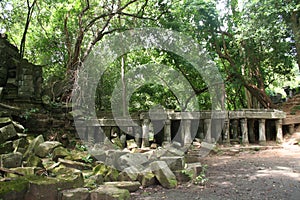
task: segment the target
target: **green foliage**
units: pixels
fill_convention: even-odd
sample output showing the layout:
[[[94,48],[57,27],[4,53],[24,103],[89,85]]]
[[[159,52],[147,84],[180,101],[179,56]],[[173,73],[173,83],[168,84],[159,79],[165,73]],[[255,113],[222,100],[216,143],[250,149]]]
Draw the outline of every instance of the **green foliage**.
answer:
[[[92,163],[93,161],[93,159],[91,155],[89,153],[86,157],[82,158],[83,161],[87,163]]]
[[[204,165],[203,164],[202,169],[199,175],[197,176],[195,176],[194,172],[191,170],[186,170],[188,169],[181,170],[181,172],[189,177],[195,185],[199,185],[204,186],[209,180],[206,176],[208,165]]]
[[[22,114],[22,118],[23,117],[27,120],[28,119],[33,115],[31,114],[38,113],[39,112],[39,108],[32,108],[27,110],[26,110],[24,114]]]
[[[83,144],[79,143],[76,143],[75,148],[76,149],[80,151],[87,151],[87,147]]]
[[[74,82],[74,76],[69,70],[77,67],[89,53],[93,45],[115,32],[142,27],[158,27],[170,29],[181,32],[191,37],[208,52],[211,58],[216,64],[225,81],[226,101],[226,109],[237,109],[255,107],[256,100],[262,103],[268,99],[259,98],[265,95],[274,93],[279,88],[288,84],[295,84],[295,65],[300,63],[300,29],[299,20],[293,20],[293,16],[299,16],[300,5],[298,1],[272,0],[266,1],[248,0],[239,3],[235,0],[225,1],[224,8],[222,12],[215,7],[221,2],[217,0],[188,0],[172,1],[168,0],[160,1],[131,1],[127,0],[115,1],[90,1],[87,8],[87,1],[81,0],[56,1],[50,0],[36,1],[26,38],[25,57],[30,61],[43,66],[45,86],[54,80],[63,80],[66,76]],[[183,95],[179,100],[171,88],[158,82],[146,82],[143,86],[139,85],[139,80],[127,79],[136,89],[129,100],[129,111],[148,110],[160,103],[165,109],[184,110],[206,110],[211,108],[211,98],[206,84],[200,75],[189,62],[175,54],[156,49],[129,52],[126,56],[125,74],[132,72],[139,73],[141,66],[162,68],[158,71],[163,81],[168,82],[167,76],[172,69],[183,75],[196,94],[197,102],[189,101],[189,97]],[[14,0],[7,1],[0,1],[0,32],[5,32],[12,43],[19,47],[26,22],[28,8],[26,2]],[[96,110],[111,110],[112,93],[120,78],[120,59],[116,59],[106,70],[100,80],[96,95]],[[184,91],[184,84],[176,82],[175,78],[176,91]],[[116,12],[116,8],[125,8]],[[30,112],[24,115],[29,117]]]
[[[202,170],[198,176],[194,178],[193,182],[195,185],[199,185],[204,186],[208,181],[209,180],[206,176],[207,169],[207,165],[203,165],[202,168]]]

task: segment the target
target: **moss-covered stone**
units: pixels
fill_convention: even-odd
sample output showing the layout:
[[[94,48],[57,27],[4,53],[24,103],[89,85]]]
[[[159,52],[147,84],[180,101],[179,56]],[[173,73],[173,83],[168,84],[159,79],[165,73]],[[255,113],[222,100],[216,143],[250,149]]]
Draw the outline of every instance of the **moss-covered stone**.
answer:
[[[91,199],[103,199],[120,200],[125,200],[130,199],[130,194],[128,190],[124,189],[120,189],[113,186],[105,186],[103,185],[91,191]]]
[[[26,159],[35,152],[35,150],[40,144],[44,142],[44,139],[42,135],[40,135],[38,136],[31,141],[25,153],[24,154],[24,159]]]
[[[25,177],[21,177],[10,181],[2,182],[0,182],[0,199],[23,199],[26,192],[28,188],[28,184],[29,182]]]
[[[44,167],[41,159],[38,157],[34,155],[30,155],[24,164],[25,166],[30,167]]]
[[[0,127],[2,127],[11,123],[12,123],[12,122],[11,118],[7,117],[1,117],[0,120]]]
[[[8,140],[12,140],[16,138],[17,137],[17,133],[13,125],[11,124],[9,124],[1,128],[0,129],[0,144],[1,144]]]
[[[12,153],[4,154],[0,155],[0,166],[8,168],[20,167],[22,163],[22,154],[18,152],[14,152]]]
[[[4,143],[0,144],[0,154],[6,154],[12,152],[13,152],[14,148],[13,147],[13,142],[11,141],[7,141]]]
[[[70,153],[66,148],[62,147],[58,147],[54,149],[52,153],[52,158],[56,163],[58,160],[58,158],[64,158],[70,154]]]

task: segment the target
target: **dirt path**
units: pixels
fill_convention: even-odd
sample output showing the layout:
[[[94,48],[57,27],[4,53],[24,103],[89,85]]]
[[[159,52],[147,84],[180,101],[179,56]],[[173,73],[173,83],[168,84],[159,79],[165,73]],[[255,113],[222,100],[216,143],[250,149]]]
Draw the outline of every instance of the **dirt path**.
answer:
[[[206,187],[195,186],[190,184],[179,186],[175,189],[169,190],[164,189],[159,186],[144,189],[132,195],[132,199],[139,200],[172,199],[172,200],[191,199],[211,199],[215,200],[236,199],[283,199],[296,200],[300,199],[300,147],[297,145],[284,145],[283,149],[275,149],[271,150],[242,152],[233,156],[210,156],[203,159],[202,162],[208,165],[208,175],[209,181]]]

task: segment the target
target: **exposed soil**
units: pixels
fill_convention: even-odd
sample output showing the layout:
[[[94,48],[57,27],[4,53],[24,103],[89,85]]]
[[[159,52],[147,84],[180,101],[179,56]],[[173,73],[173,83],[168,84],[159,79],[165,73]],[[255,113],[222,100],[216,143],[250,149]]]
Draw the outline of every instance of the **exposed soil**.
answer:
[[[209,180],[205,187],[197,186],[190,183],[178,186],[176,189],[165,189],[160,186],[157,186],[143,189],[132,195],[132,199],[139,200],[166,199],[178,200],[185,199],[211,199],[215,200],[236,199],[289,199],[296,200],[300,199],[300,149],[299,145],[293,145],[291,139],[282,145],[282,148],[256,151],[251,150],[247,151],[239,152],[234,155],[222,154],[224,155],[211,155],[202,159],[201,163],[208,165],[208,169],[207,176]]]

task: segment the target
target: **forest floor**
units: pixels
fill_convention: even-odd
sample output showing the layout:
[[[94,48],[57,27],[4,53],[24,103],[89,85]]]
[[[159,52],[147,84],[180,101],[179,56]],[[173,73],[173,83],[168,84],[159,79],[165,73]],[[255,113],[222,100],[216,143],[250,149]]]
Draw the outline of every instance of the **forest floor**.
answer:
[[[210,155],[202,159],[201,163],[208,165],[207,176],[209,180],[205,186],[198,186],[191,183],[180,185],[175,189],[165,189],[160,186],[155,186],[143,189],[138,191],[132,195],[132,199],[137,200],[147,200],[170,199],[174,200],[191,199],[191,200],[198,199],[227,200],[240,199],[283,199],[296,200],[300,199],[300,146],[293,143],[294,139],[292,138],[283,143],[282,148],[274,148],[263,150],[256,150],[239,151],[234,154],[229,154],[225,153],[221,155],[220,154]],[[297,136],[300,136],[299,132]]]

